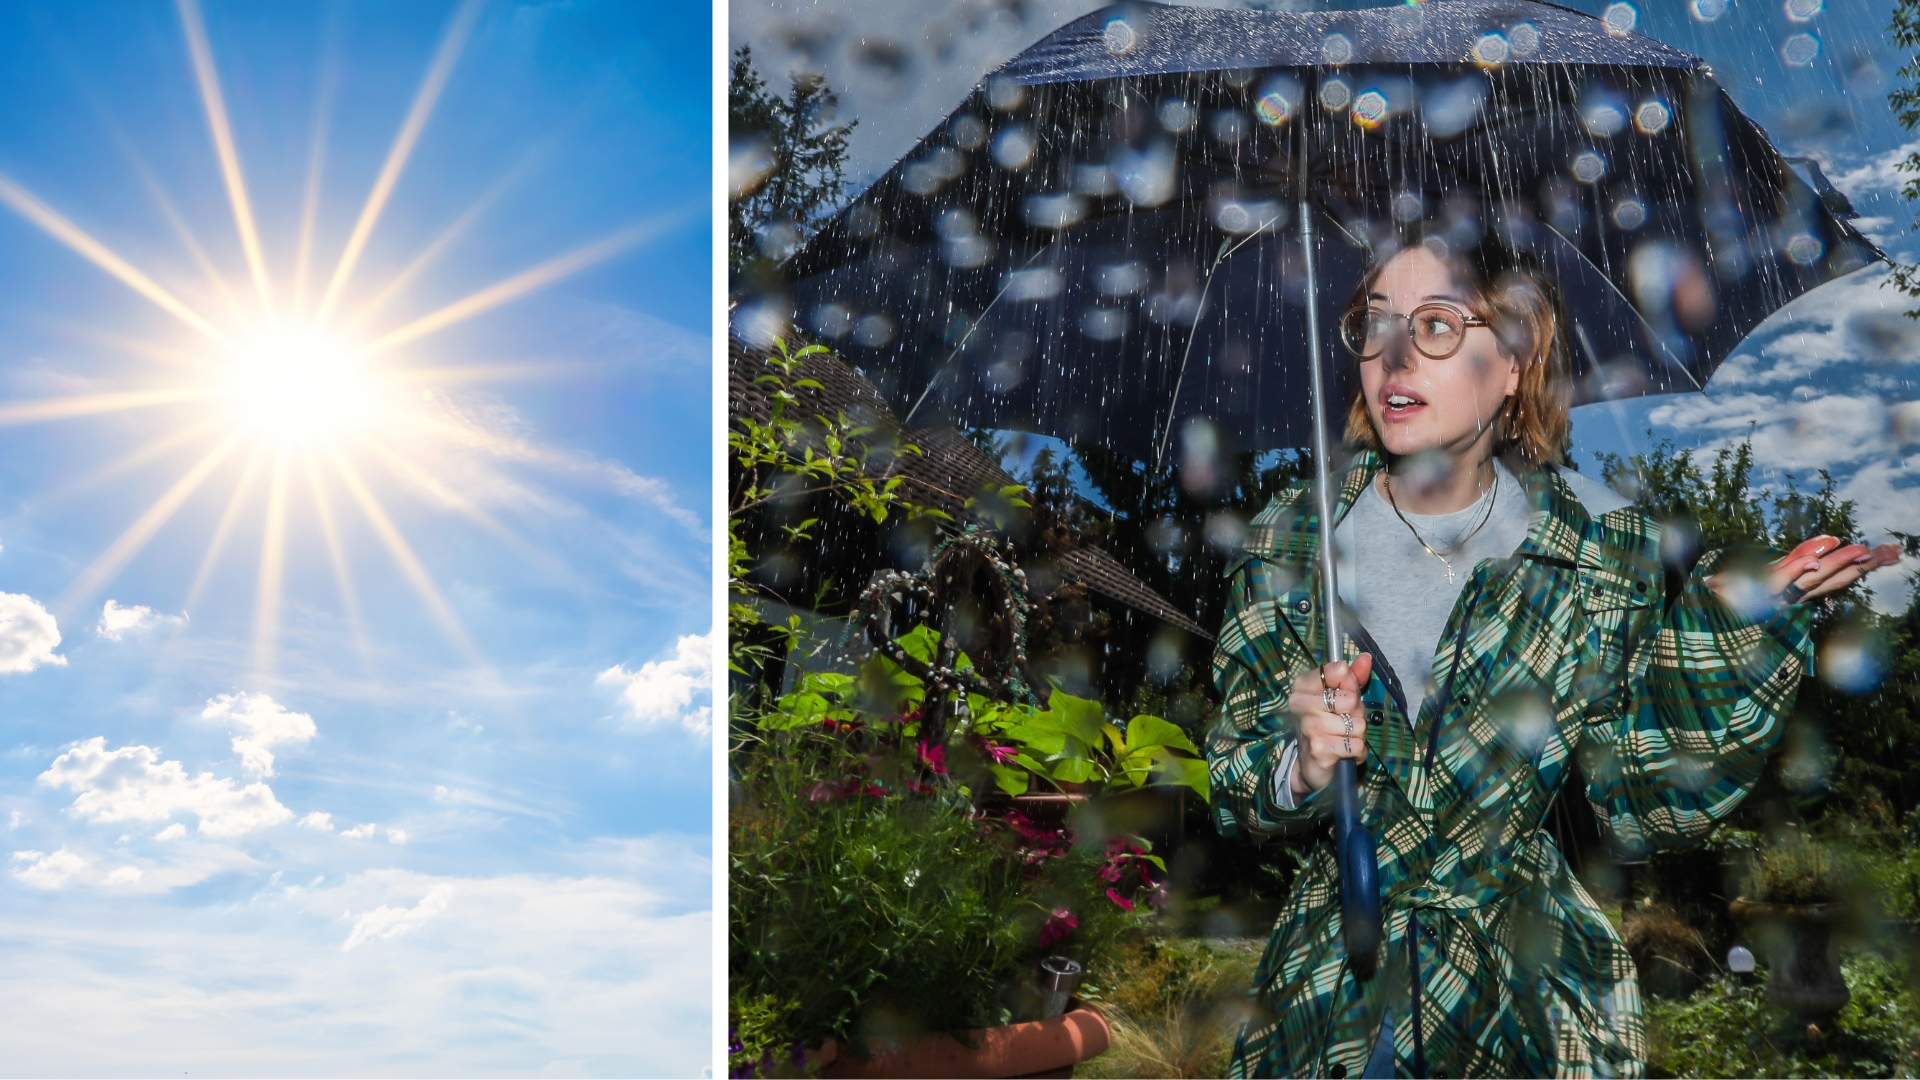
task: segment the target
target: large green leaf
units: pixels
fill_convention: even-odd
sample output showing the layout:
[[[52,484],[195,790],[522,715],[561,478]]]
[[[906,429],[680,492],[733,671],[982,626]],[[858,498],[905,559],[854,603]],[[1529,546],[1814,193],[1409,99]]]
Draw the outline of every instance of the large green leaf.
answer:
[[[1161,718],[1148,715],[1141,715],[1133,718],[1128,725],[1126,735],[1126,745],[1129,752],[1151,747],[1172,747],[1197,756],[1201,753],[1188,736],[1177,726]]]
[[[1010,795],[1026,794],[1030,786],[1030,773],[1025,769],[1011,767],[1003,765],[993,765],[990,769],[1000,790]]]
[[[1099,743],[1102,726],[1106,723],[1104,710],[1099,702],[1081,698],[1056,690],[1050,697],[1047,709],[1036,717],[1050,717],[1061,730],[1076,737],[1083,743],[1090,745]]]
[[[1202,760],[1165,754],[1153,766],[1154,783],[1165,786],[1186,786],[1197,792],[1201,798],[1210,800],[1210,778],[1206,762]]]

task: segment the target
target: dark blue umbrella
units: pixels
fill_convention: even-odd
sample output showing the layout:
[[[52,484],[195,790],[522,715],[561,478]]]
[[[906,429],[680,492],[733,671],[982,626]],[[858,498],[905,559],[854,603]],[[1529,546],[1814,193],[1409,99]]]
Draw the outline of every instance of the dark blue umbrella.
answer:
[[[1014,58],[788,263],[795,317],[858,364],[909,421],[1018,428],[1106,446],[1161,467],[1173,432],[1198,420],[1246,450],[1313,445],[1321,522],[1330,520],[1328,406],[1350,393],[1351,364],[1329,362],[1322,336],[1347,299],[1320,282],[1353,280],[1371,252],[1400,241],[1414,223],[1464,246],[1490,229],[1538,256],[1556,276],[1570,315],[1578,403],[1697,389],[1757,324],[1797,295],[1885,256],[1844,220],[1852,211],[1815,171],[1816,193],[1733,104],[1701,60],[1576,11],[1529,0],[1433,0],[1426,5],[1312,13],[1265,13],[1126,3],[1079,18]],[[1370,975],[1380,934],[1373,840],[1359,822],[1354,764],[1342,760],[1334,800],[1346,949],[1358,975]],[[1328,660],[1342,657],[1332,559],[1324,544],[1320,584]]]

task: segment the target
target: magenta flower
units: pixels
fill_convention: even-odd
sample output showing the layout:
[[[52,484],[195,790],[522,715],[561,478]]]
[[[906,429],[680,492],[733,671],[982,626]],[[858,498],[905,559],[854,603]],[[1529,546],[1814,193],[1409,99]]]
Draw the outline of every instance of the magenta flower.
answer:
[[[1038,938],[1038,943],[1041,949],[1050,949],[1063,940],[1079,925],[1077,919],[1070,910],[1062,908],[1054,910],[1041,928]]]
[[[1124,910],[1129,912],[1133,911],[1135,906],[1132,901],[1124,897],[1115,889],[1109,888],[1106,892],[1107,897],[1118,906]]]
[[[948,774],[948,769],[945,763],[946,749],[945,745],[931,745],[923,739],[918,745],[918,754],[921,761],[935,774],[944,775]]]
[[[986,743],[985,750],[994,765],[1002,765],[1014,759],[1018,754],[1018,750],[1013,747]]]

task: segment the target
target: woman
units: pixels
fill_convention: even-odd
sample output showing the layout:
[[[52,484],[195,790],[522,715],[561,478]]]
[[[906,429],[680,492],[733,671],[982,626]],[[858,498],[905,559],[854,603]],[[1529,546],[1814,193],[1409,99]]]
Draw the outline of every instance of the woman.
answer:
[[[1361,374],[1346,433],[1360,448],[1336,496],[1334,539],[1349,660],[1323,666],[1314,567],[1320,530],[1306,484],[1285,491],[1254,520],[1247,556],[1229,570],[1232,591],[1213,669],[1226,706],[1207,749],[1222,829],[1303,842],[1307,859],[1255,978],[1265,1015],[1245,1027],[1234,1056],[1233,1076],[1641,1076],[1646,1055],[1634,967],[1618,937],[1542,828],[1552,799],[1577,761],[1590,799],[1623,846],[1644,849],[1697,843],[1738,804],[1760,773],[1812,658],[1807,603],[1846,587],[1898,554],[1817,536],[1781,560],[1743,570],[1717,551],[1690,568],[1662,565],[1658,525],[1602,485],[1563,468],[1568,440],[1566,330],[1557,294],[1536,263],[1492,241],[1452,254],[1437,237],[1399,250],[1363,274],[1340,330]],[[1328,785],[1340,758],[1360,762],[1363,820],[1379,840],[1385,935],[1377,971],[1363,982],[1345,965]]]

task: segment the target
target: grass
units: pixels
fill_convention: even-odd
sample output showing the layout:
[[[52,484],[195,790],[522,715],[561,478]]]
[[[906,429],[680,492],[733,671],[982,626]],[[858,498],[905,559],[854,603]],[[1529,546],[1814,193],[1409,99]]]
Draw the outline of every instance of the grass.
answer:
[[[1126,944],[1117,987],[1102,990],[1098,1004],[1109,1019],[1114,1042],[1106,1053],[1076,1068],[1076,1077],[1215,1077],[1225,1075],[1236,1033],[1247,1014],[1248,992],[1264,941],[1248,939],[1165,938],[1144,935]]]

